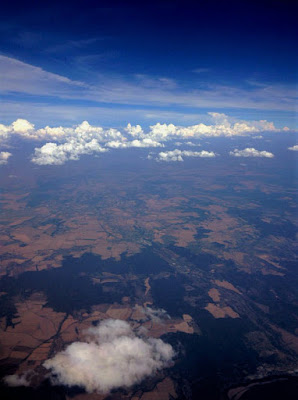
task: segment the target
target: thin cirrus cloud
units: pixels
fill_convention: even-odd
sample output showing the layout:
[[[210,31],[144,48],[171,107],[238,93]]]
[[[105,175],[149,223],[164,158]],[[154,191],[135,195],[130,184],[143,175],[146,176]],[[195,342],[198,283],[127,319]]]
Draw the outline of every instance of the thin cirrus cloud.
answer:
[[[195,73],[199,74],[209,72],[211,71],[210,68],[205,68],[201,67],[203,68],[196,68],[191,71],[194,73]]]
[[[47,126],[36,130],[34,124],[24,119],[18,119],[10,125],[0,124],[0,139],[2,143],[8,143],[13,136],[36,142],[44,142],[41,146],[35,148],[31,161],[38,165],[61,165],[70,160],[78,160],[81,155],[101,153],[116,149],[139,148],[153,148],[164,147],[167,142],[179,140],[178,144],[189,146],[200,145],[192,141],[203,138],[249,136],[266,131],[275,132],[285,131],[289,128],[277,129],[273,123],[265,120],[253,121],[236,120],[222,113],[209,112],[209,117],[214,122],[208,125],[203,123],[187,126],[180,126],[172,124],[165,124],[157,123],[145,131],[141,126],[128,124],[125,129],[106,128],[91,125],[86,121],[71,127],[60,126],[56,127]],[[156,161],[182,161],[184,157],[215,157],[215,152],[179,150],[177,149],[170,152],[160,152]],[[261,153],[254,149],[246,149],[241,151],[236,149],[231,155],[238,156],[270,157],[268,152]]]
[[[83,89],[86,89],[86,85],[81,82],[72,80],[66,77],[53,73],[47,71],[39,67],[31,65],[13,58],[0,55],[0,59],[1,93],[21,93],[33,95],[42,95],[62,97],[74,97],[79,96]]]
[[[79,100],[82,104],[87,101],[116,104],[131,105],[138,108],[142,105],[152,107],[164,106],[169,107],[175,106],[179,107],[216,108],[237,108],[267,110],[293,111],[295,109],[296,97],[295,90],[279,85],[271,85],[248,83],[249,89],[241,87],[202,83],[197,87],[192,88],[186,87],[178,81],[165,77],[155,77],[138,74],[123,76],[119,75],[115,76],[99,73],[92,83],[88,82],[88,74],[80,80],[73,80],[65,76],[60,75],[5,55],[0,55],[0,61],[1,93],[10,95],[23,94],[48,97],[53,96],[54,98]]]

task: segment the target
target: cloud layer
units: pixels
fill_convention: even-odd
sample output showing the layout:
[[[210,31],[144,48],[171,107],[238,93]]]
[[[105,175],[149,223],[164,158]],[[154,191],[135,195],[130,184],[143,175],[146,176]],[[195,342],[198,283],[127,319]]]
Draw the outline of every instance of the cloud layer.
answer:
[[[83,388],[88,392],[96,392],[107,393],[113,389],[124,387],[129,387],[156,373],[160,369],[170,366],[174,356],[174,351],[172,347],[160,339],[146,338],[142,338],[135,333],[127,322],[119,320],[113,320],[109,319],[101,322],[97,327],[90,328],[87,332],[87,337],[85,342],[75,342],[70,345],[63,351],[57,354],[51,359],[48,360],[42,365],[50,371],[52,382],[70,386],[79,386]]]
[[[35,125],[24,119],[18,119],[10,125],[0,124],[0,142],[7,143],[12,136],[20,137],[26,140],[31,140],[46,143],[36,148],[31,160],[34,164],[43,165],[61,165],[70,160],[78,160],[82,154],[102,153],[112,149],[143,148],[153,148],[164,147],[167,142],[178,140],[177,145],[196,146],[201,144],[192,142],[201,138],[218,137],[230,137],[245,136],[266,131],[275,132],[280,131],[270,122],[264,120],[256,121],[239,121],[220,113],[208,113],[214,124],[207,125],[202,123],[184,127],[171,124],[154,124],[146,133],[141,126],[128,124],[126,128],[121,130],[90,125],[87,121],[72,127],[46,127],[39,129],[35,129]],[[160,152],[156,161],[183,161],[183,157],[214,157],[216,153],[207,151],[195,152],[175,149],[169,152]],[[246,149],[242,151],[235,150],[231,155],[238,156],[271,157],[268,152],[259,152]]]

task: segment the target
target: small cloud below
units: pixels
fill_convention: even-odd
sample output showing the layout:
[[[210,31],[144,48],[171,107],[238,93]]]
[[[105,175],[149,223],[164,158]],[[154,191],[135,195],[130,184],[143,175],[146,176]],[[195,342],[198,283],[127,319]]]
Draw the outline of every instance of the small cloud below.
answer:
[[[294,146],[288,148],[288,150],[294,151],[298,151],[298,145],[294,145]]]
[[[4,165],[8,163],[8,160],[10,156],[11,158],[12,154],[9,152],[2,151],[1,153],[0,151],[0,165]]]
[[[230,155],[236,157],[256,157],[273,158],[274,156],[274,154],[270,152],[266,151],[261,151],[257,150],[254,148],[246,148],[243,150],[234,149],[234,150],[229,152]]]
[[[17,375],[17,374],[5,376],[3,379],[4,383],[8,386],[13,387],[26,386],[26,387],[30,386],[30,375],[34,374],[33,371],[30,370],[21,375]]]
[[[212,158],[216,156],[216,154],[212,151],[207,151],[203,150],[199,152],[184,150],[174,149],[176,150],[162,152],[158,153],[157,157],[155,159],[156,161],[171,162],[183,162],[184,160],[183,156],[184,157],[195,157],[208,158]],[[148,159],[152,158],[151,154],[150,156],[149,154]]]
[[[175,354],[172,346],[159,339],[142,337],[140,333],[135,333],[126,321],[109,319],[101,322],[98,326],[90,328],[86,333],[86,340],[82,342],[74,342],[64,350],[45,362],[43,366],[50,371],[50,377],[53,384],[62,384],[68,386],[78,386],[83,388],[88,392],[108,393],[113,389],[129,387],[140,382],[145,378],[154,375],[157,371],[170,366]]]
[[[199,143],[194,143],[190,141],[186,142],[175,142],[175,145],[179,147],[185,145],[191,147],[199,147],[202,145]]]

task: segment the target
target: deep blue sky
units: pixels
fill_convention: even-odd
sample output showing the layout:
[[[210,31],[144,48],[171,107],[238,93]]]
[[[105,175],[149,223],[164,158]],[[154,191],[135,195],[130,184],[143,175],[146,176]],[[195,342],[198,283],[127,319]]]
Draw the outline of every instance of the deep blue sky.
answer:
[[[6,2],[2,6],[0,18],[0,53],[1,95],[4,104],[0,113],[1,123],[8,123],[17,118],[25,118],[39,125],[71,124],[87,119],[92,123],[117,126],[128,122],[146,124],[157,122],[171,122],[184,125],[207,121],[206,112],[211,111],[223,112],[242,119],[270,119],[278,126],[286,125],[295,128],[294,108],[296,92],[295,86],[297,65],[295,57],[297,38],[295,1],[163,1],[86,1],[45,2]]]

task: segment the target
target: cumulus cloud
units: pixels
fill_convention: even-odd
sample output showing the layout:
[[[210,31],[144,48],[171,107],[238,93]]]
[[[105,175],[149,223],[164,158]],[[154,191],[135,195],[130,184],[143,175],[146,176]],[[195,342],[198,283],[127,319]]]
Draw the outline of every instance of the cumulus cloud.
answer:
[[[31,134],[29,133],[34,131],[34,124],[33,124],[28,121],[24,119],[18,119],[12,123],[12,128],[13,132],[18,133],[25,136],[29,135]]]
[[[140,125],[132,126],[129,122],[127,126],[125,129],[126,132],[130,135],[134,137],[139,137],[137,138],[144,137],[144,135],[145,135],[143,130],[141,126]]]
[[[119,320],[113,320],[109,319],[101,322],[97,327],[90,328],[87,332],[86,341],[82,342],[75,342],[70,345],[63,351],[57,354],[51,359],[44,362],[43,366],[49,370],[52,382],[69,386],[80,386],[90,393],[95,391],[103,393],[107,393],[113,389],[131,386],[154,374],[159,370],[171,365],[174,355],[174,351],[172,347],[160,339],[148,338],[142,338],[135,333],[127,322]]]
[[[158,141],[165,141],[178,138],[183,139],[207,137],[219,137],[224,136],[228,137],[237,136],[244,136],[253,133],[253,134],[266,131],[270,131],[274,132],[278,131],[274,124],[265,120],[255,121],[233,121],[233,119],[224,114],[210,112],[209,115],[215,123],[209,125],[201,123],[186,127],[176,126],[173,124],[162,124],[158,123],[150,127],[149,136]]]
[[[55,143],[48,143],[40,148],[35,148],[35,152],[31,160],[34,163],[40,165],[60,165],[64,164],[67,160],[78,160],[80,155],[86,154],[106,152],[108,150],[104,148],[94,139],[88,142],[72,139],[66,143],[58,145]]]
[[[194,143],[190,141],[186,142],[185,145],[192,147],[199,147],[202,145],[198,143]]]
[[[212,158],[216,156],[216,154],[212,151],[206,151],[204,150],[199,152],[184,150],[175,149],[175,150],[170,151],[160,152],[156,158],[157,161],[172,162],[182,162],[184,161],[183,157],[195,157],[208,158]]]
[[[298,145],[294,145],[294,146],[288,148],[289,150],[294,151],[298,151]]]
[[[8,164],[7,163],[10,156],[11,158],[12,154],[9,152],[2,151],[1,153],[0,151],[0,165]]]
[[[80,124],[72,127],[51,127],[47,126],[40,129],[35,129],[35,125],[24,119],[18,119],[11,124],[6,126],[0,123],[0,136],[3,135],[6,139],[11,135],[17,135],[24,138],[29,139],[43,141],[49,140],[54,140],[58,142],[64,142],[72,138],[74,138],[86,141],[94,139],[102,143],[113,140],[119,140],[126,139],[119,130],[112,128],[105,129],[100,126],[93,126],[88,123],[88,121],[84,121]]]
[[[189,141],[185,142],[175,142],[175,145],[179,147],[185,145],[191,147],[200,147],[201,145],[200,143],[196,143]]]
[[[242,150],[235,149],[229,153],[231,156],[240,157],[258,157],[273,158],[274,156],[274,154],[270,152],[266,151],[260,151],[253,148],[244,148],[246,149]]]
[[[15,374],[6,376],[3,378],[4,383],[9,386],[12,387],[26,386],[30,386],[30,380],[29,375],[32,375],[32,371],[28,371],[21,375],[19,375]]]
[[[99,126],[92,126],[86,120],[74,127],[47,127],[36,130],[33,124],[28,121],[20,118],[8,126],[0,125],[0,134],[6,136],[9,134],[17,134],[21,136],[38,140],[46,140],[51,139],[57,141],[65,141],[67,138],[79,136],[82,138],[95,138],[100,142],[131,140],[140,140],[149,138],[154,141],[165,141],[175,139],[185,139],[205,137],[230,136],[239,136],[269,131],[275,132],[280,130],[275,127],[273,123],[265,120],[255,121],[238,121],[222,113],[209,112],[209,117],[214,123],[209,125],[201,123],[185,127],[172,124],[165,124],[157,123],[151,126],[148,132],[144,132],[141,126],[128,124],[122,133],[118,130],[112,128],[106,129]]]
[[[121,140],[115,141],[111,141],[106,143],[106,146],[110,148],[134,148],[132,147],[138,148],[159,147],[164,147],[164,144],[158,142],[148,137],[149,138],[140,139],[142,140],[137,139],[130,141],[119,141]]]
[[[209,117],[214,122],[208,125],[201,123],[184,127],[171,124],[164,124],[158,123],[152,126],[145,132],[141,126],[128,124],[123,130],[90,125],[87,120],[78,125],[70,127],[52,127],[48,126],[36,130],[34,124],[24,119],[18,119],[8,126],[0,124],[0,140],[5,141],[14,135],[30,140],[46,142],[43,146],[35,148],[35,153],[31,159],[33,163],[41,165],[60,165],[69,160],[77,160],[83,154],[99,153],[112,149],[139,148],[151,148],[164,147],[166,142],[176,140],[177,146],[185,145],[192,147],[201,145],[195,140],[208,137],[228,137],[250,135],[254,137],[260,137],[259,133],[266,131],[277,132],[278,130],[273,123],[265,120],[255,121],[242,121],[236,120],[222,113],[209,112]],[[185,152],[175,154],[160,153],[159,160],[168,161],[183,161],[183,157],[215,157],[214,152]]]
[[[9,127],[2,124],[0,124],[0,142],[5,140],[8,139],[10,130]]]

